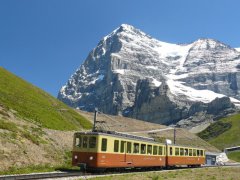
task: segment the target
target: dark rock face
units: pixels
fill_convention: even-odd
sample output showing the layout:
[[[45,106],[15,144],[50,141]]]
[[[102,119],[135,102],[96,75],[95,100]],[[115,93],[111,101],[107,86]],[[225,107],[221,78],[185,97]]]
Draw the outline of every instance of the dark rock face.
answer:
[[[135,105],[133,108],[133,112],[131,116],[138,119],[143,119],[150,122],[154,122],[163,124],[167,124],[169,123],[169,119],[171,119],[171,123],[179,120],[187,116],[186,112],[187,108],[182,106],[178,106],[176,103],[171,100],[171,94],[170,94],[168,85],[165,83],[161,83],[163,84],[159,87],[155,87],[148,81],[150,80],[139,80],[137,84]]]
[[[187,119],[189,117],[193,116],[198,113],[203,112],[207,114],[215,115],[217,116],[221,114],[226,115],[229,110],[234,110],[234,104],[230,102],[230,98],[225,96],[220,98],[215,99],[209,103],[197,102],[192,102],[184,103],[178,100],[179,99],[170,93],[168,85],[163,83],[160,87],[152,87],[148,80],[142,80],[138,82],[137,87],[137,91],[135,103],[136,104],[133,108],[133,112],[130,116],[138,119],[142,119],[147,121],[170,125],[170,124],[174,124],[183,119]],[[171,119],[171,121],[168,120]]]
[[[208,114],[212,114],[216,115],[220,113],[220,112],[225,110],[226,109],[232,108],[234,107],[229,98],[227,97],[223,97],[221,98],[217,98],[213,100],[213,101],[208,104],[207,111]]]
[[[181,45],[171,44],[159,41],[151,37],[129,25],[122,25],[111,33],[102,39],[97,46],[89,54],[87,58],[77,71],[73,74],[65,86],[59,91],[58,98],[73,107],[89,111],[93,111],[96,106],[100,111],[110,114],[121,115],[163,124],[176,124],[180,126],[193,126],[204,122],[204,118],[213,119],[217,117],[221,114],[223,115],[233,111],[240,104],[239,87],[240,80],[239,75],[240,53],[236,50],[218,41],[210,39],[200,39],[190,44]]]

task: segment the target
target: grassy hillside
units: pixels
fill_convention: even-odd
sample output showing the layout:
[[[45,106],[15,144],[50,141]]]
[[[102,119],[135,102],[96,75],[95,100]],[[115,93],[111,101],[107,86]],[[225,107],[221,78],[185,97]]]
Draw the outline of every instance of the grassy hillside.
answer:
[[[240,162],[240,152],[238,151],[234,151],[236,152],[231,152],[227,154],[229,156],[227,157],[238,162]]]
[[[11,109],[16,111],[16,115],[23,119],[36,123],[42,127],[59,130],[75,130],[81,128],[89,129],[92,125],[89,121],[78,113],[47,93],[40,89],[27,82],[16,76],[4,69],[5,68],[0,67],[0,105],[7,109]]]
[[[240,144],[240,138],[239,134],[240,130],[240,114],[236,114],[222,119],[212,124],[206,129],[198,134],[201,138],[206,140],[211,144],[220,149],[223,149],[227,147],[235,146],[239,146]]]
[[[50,171],[57,167],[62,166],[70,166],[70,153],[72,146],[72,138],[74,131],[65,131],[55,130],[43,128],[35,123],[21,119],[15,115],[15,111],[9,110],[5,108],[0,105],[0,165],[0,174],[17,173],[25,173],[33,171]]]
[[[207,141],[214,146],[222,150],[225,148],[229,147],[238,146],[240,145],[240,114],[236,114],[222,119],[212,124],[206,129],[198,134],[201,138]],[[240,153],[239,151],[237,152],[233,152],[228,154],[228,157],[233,160],[240,162]]]

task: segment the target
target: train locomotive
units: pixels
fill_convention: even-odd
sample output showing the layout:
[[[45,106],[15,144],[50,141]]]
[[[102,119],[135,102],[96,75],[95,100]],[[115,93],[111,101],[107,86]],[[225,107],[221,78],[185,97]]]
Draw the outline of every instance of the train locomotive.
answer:
[[[121,169],[132,168],[154,168],[158,169],[168,167],[182,166],[195,167],[199,167],[205,163],[205,150],[201,148],[183,146],[174,144],[166,144],[157,142],[152,138],[150,138],[122,133],[106,131],[93,131],[89,132],[76,132],[74,135],[72,157],[72,166],[79,166],[81,170],[103,170],[115,168]]]

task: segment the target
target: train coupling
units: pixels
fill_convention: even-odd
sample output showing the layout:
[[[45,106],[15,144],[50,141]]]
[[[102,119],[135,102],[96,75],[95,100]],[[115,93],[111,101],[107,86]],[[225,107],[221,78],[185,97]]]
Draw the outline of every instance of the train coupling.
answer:
[[[80,167],[80,171],[86,171],[87,167],[87,164],[85,163],[79,163],[78,166]]]

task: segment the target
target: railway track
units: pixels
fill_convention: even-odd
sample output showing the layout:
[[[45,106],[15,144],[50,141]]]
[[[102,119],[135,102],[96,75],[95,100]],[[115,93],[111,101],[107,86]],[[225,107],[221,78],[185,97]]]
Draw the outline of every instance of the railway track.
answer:
[[[82,176],[86,176],[90,175],[89,173],[85,173],[78,171],[74,172],[58,172],[44,173],[40,173],[26,174],[14,175],[10,175],[0,176],[0,180],[20,180],[35,179],[39,179],[56,178],[71,177]]]
[[[70,177],[87,178],[85,179],[95,176],[114,175],[120,175],[134,173],[140,172],[138,173],[148,172],[167,171],[174,171],[184,169],[188,169],[190,168],[182,167],[178,167],[180,168],[176,168],[169,170],[150,170],[146,171],[142,170],[136,170],[120,172],[114,172],[96,173],[86,173],[78,171],[55,172],[45,173],[40,173],[26,174],[14,175],[10,175],[0,176],[0,180],[21,180],[40,179],[49,179],[62,178],[66,177],[66,178]],[[240,166],[239,162],[238,164],[232,164],[221,166],[222,167],[227,167],[225,166],[231,167]],[[200,168],[218,167],[220,166],[203,166]]]

